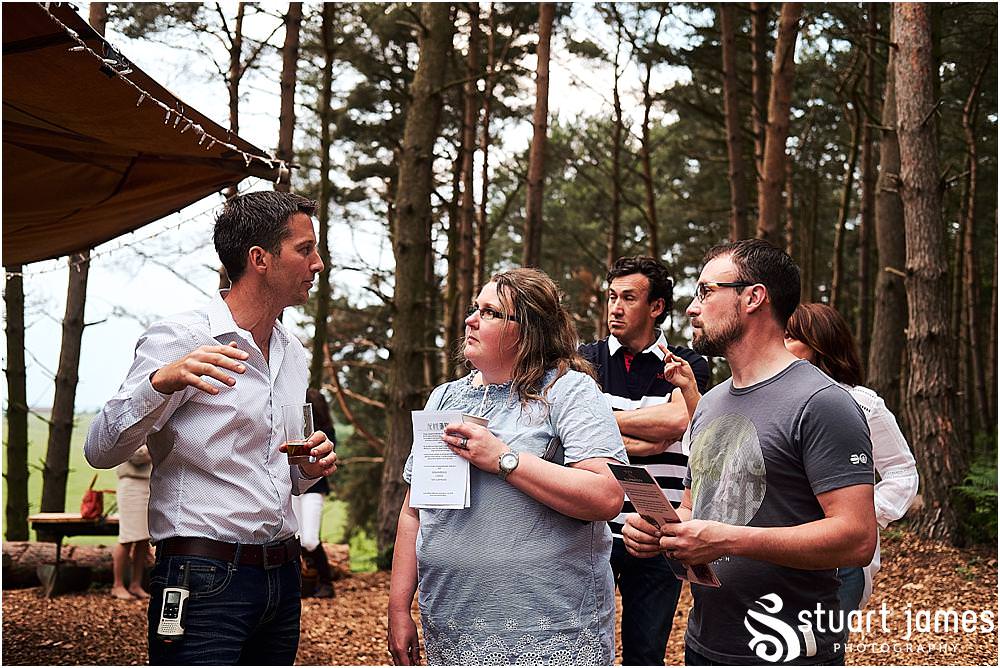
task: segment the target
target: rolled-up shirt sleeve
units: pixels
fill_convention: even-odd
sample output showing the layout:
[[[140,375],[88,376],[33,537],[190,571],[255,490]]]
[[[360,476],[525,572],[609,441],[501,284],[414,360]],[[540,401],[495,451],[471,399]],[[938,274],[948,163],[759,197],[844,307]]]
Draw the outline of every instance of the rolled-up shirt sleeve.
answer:
[[[864,405],[871,433],[875,468],[881,479],[875,486],[874,498],[877,521],[882,528],[904,516],[918,492],[919,480],[915,460],[894,416],[888,409],[880,397],[875,396],[870,402],[870,409]]]
[[[197,347],[194,337],[182,326],[167,322],[154,324],[138,341],[134,361],[121,388],[104,406],[90,425],[84,448],[85,457],[90,465],[96,468],[112,468],[123,462],[145,443],[148,435],[158,430],[189,395],[191,388],[164,395],[152,387],[150,378],[157,370],[181,357]]]

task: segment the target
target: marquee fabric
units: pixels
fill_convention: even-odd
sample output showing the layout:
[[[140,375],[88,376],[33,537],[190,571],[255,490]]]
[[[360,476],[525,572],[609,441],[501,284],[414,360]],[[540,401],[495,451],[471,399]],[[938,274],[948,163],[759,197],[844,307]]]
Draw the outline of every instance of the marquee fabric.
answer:
[[[95,246],[156,220],[253,175],[274,181],[283,164],[186,105],[115,50],[66,3],[3,3],[3,183],[2,260],[5,267],[58,257]]]

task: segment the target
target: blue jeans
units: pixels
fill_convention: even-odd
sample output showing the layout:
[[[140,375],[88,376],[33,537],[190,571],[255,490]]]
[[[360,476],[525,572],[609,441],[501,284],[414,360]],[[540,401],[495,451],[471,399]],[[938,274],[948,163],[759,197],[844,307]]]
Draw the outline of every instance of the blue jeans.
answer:
[[[151,665],[293,665],[297,651],[300,621],[300,566],[297,560],[267,569],[201,557],[170,556],[157,559],[150,578],[150,601],[148,611],[149,660]],[[183,637],[171,643],[158,639],[156,633],[163,602],[163,587],[180,585],[185,568],[189,571],[188,581],[189,595]]]
[[[672,624],[681,588],[681,584],[662,557],[639,559],[629,555],[620,539],[614,539],[611,559],[611,565],[622,600],[622,665],[663,665],[667,641],[672,628]]]
[[[850,567],[848,568],[839,568],[837,574],[841,582],[838,593],[840,601],[840,606],[844,613],[859,609],[865,586],[865,579],[864,570],[859,567]]]

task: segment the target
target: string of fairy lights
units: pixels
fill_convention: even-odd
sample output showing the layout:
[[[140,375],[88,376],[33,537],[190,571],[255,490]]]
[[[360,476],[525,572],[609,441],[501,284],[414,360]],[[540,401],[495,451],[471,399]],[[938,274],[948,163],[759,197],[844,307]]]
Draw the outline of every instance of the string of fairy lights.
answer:
[[[131,87],[137,94],[136,107],[152,104],[164,111],[164,125],[171,125],[182,134],[191,131],[198,138],[197,144],[209,151],[218,144],[242,156],[245,166],[249,167],[255,160],[272,169],[277,168],[277,182],[290,171],[287,163],[271,154],[264,156],[245,151],[228,140],[218,137],[205,130],[202,125],[186,115],[183,104],[177,99],[177,108],[171,107],[127,77],[133,72],[122,55],[117,58],[99,54],[88,46],[76,31],[65,24],[49,10],[49,3],[42,3],[41,6],[51,21],[58,25],[75,43],[68,51],[93,58],[119,81]],[[145,243],[154,238],[176,229],[206,213],[206,210],[147,236],[118,244],[113,247],[91,254],[89,258],[69,261],[70,268],[75,268],[98,257],[105,256],[137,244]],[[65,264],[54,267],[26,272],[5,272],[7,277],[29,277],[64,270]],[[112,54],[119,54],[116,48],[106,43]],[[248,190],[249,186],[240,191]]]
[[[134,89],[137,95],[136,109],[144,104],[152,104],[164,111],[164,125],[172,124],[175,129],[180,127],[180,135],[191,130],[198,138],[198,145],[208,150],[219,144],[241,155],[247,168],[255,160],[265,164],[270,169],[288,170],[287,164],[270,153],[266,156],[257,155],[243,150],[233,143],[215,136],[205,130],[199,123],[185,115],[183,104],[178,101],[179,109],[173,108],[160,100],[127,77],[132,71],[127,64],[116,58],[107,57],[97,53],[86,44],[76,31],[69,27],[53,14],[43,5],[47,15],[68,34],[77,45],[67,50],[82,53],[92,57],[110,69],[118,80]]]
[[[113,246],[90,254],[88,259],[75,259],[68,262],[68,268],[77,270],[81,264],[92,263],[95,259],[104,257],[135,246],[145,244],[151,240],[178,229],[191,222],[202,218],[219,205],[213,204],[200,211],[153,233],[141,237],[119,242]],[[4,271],[7,277],[19,277],[28,279],[38,276],[66,270],[67,264],[59,263],[54,266],[41,269],[26,271]],[[260,180],[255,180],[245,185],[238,190],[237,194],[242,194],[252,189]]]

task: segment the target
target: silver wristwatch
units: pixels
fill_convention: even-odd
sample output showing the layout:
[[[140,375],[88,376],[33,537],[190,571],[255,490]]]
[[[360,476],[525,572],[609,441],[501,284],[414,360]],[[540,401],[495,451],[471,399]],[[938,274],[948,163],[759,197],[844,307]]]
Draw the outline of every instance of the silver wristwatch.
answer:
[[[498,475],[501,480],[505,481],[508,475],[516,469],[519,463],[519,457],[517,452],[510,451],[503,454],[499,457],[499,466]]]

